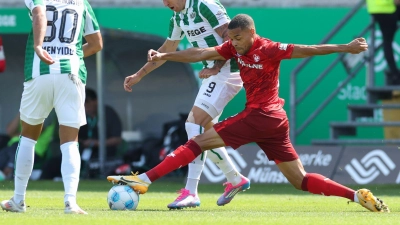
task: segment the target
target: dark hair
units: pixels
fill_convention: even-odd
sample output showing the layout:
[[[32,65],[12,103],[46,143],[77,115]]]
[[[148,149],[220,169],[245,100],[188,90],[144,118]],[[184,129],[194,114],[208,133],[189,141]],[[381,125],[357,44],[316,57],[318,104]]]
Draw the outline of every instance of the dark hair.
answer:
[[[231,20],[228,26],[228,29],[235,29],[240,27],[241,29],[245,29],[254,28],[254,21],[249,15],[245,14],[238,14]]]
[[[89,99],[93,101],[93,100],[97,100],[97,96],[96,92],[92,89],[88,88],[87,87],[85,91],[86,93],[86,99]]]

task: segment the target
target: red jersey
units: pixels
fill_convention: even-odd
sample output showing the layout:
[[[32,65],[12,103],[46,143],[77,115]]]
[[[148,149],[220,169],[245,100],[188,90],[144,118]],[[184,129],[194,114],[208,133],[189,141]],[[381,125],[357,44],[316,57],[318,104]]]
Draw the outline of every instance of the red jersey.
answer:
[[[227,60],[235,57],[240,69],[240,75],[243,81],[247,100],[246,107],[251,108],[261,108],[266,111],[282,109],[285,101],[278,96],[279,90],[279,71],[281,59],[290,59],[294,48],[294,44],[285,44],[271,41],[271,40],[257,36],[250,50],[244,55],[239,55],[233,46],[231,41],[228,41],[219,46],[215,47],[216,51]]]

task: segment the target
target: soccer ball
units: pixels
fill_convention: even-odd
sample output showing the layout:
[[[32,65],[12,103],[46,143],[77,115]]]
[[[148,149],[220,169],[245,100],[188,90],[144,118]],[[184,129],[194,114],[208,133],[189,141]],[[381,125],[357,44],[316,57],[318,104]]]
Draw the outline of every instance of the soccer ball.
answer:
[[[110,190],[108,194],[107,201],[108,205],[111,210],[134,210],[137,208],[139,201],[139,194],[134,191],[131,187],[127,186],[115,185]]]

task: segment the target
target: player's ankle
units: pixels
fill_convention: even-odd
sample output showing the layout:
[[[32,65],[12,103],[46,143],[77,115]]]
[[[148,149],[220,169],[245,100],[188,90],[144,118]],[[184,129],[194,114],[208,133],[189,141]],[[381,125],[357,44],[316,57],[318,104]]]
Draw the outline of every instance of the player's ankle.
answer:
[[[146,174],[147,173],[143,173],[139,175],[138,174],[138,178],[147,183],[150,184],[152,183],[149,178]]]

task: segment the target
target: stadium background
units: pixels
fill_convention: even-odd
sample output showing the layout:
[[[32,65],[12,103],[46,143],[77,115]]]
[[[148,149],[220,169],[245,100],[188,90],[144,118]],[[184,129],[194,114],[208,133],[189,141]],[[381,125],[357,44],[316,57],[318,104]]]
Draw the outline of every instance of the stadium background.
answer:
[[[145,63],[147,50],[151,48],[157,49],[161,45],[167,34],[171,10],[162,6],[162,0],[131,1],[91,0],[92,5],[105,36],[104,49],[105,58],[104,67],[104,93],[105,103],[114,107],[118,112],[124,124],[124,130],[140,131],[143,136],[160,136],[163,123],[179,118],[179,113],[187,113],[192,106],[199,82],[196,75],[201,68],[200,62],[190,66],[179,63],[168,63],[144,79],[134,89],[134,93],[123,92],[122,85],[124,77],[138,70]],[[258,34],[276,41],[288,43],[318,44],[358,1],[354,0],[319,1],[315,0],[290,1],[256,0],[241,1],[237,0],[221,0],[231,17],[239,13],[249,13],[255,20]],[[10,1],[0,0],[0,33],[3,37],[7,62],[7,71],[1,75],[0,90],[0,132],[3,132],[8,121],[12,119],[18,109],[23,79],[21,62],[23,58],[26,36],[31,26],[26,10],[20,2],[15,0]],[[366,77],[365,67],[356,76],[296,139],[296,145],[309,145],[313,139],[327,139],[329,135],[329,121],[347,121],[346,104],[364,103],[366,99],[365,87]],[[338,65],[297,109],[297,121],[304,121],[315,109],[347,76],[343,67]],[[345,25],[344,29],[332,38],[330,43],[348,43],[370,22],[370,17],[364,7]],[[329,64],[336,56],[324,56],[314,59],[299,75],[297,81],[298,92],[303,91]],[[280,94],[286,101],[285,108],[289,113],[289,77],[293,69],[299,64],[300,60],[288,60],[281,63]],[[243,89],[227,106],[221,118],[225,118],[238,112],[244,107],[245,98]],[[383,138],[383,128],[359,128],[357,137],[370,138]],[[86,59],[89,75],[88,86],[96,89],[96,73],[95,56]],[[376,84],[383,85],[383,70],[386,66],[381,52],[377,52],[376,67]],[[382,121],[382,110],[376,110],[374,117],[364,120]],[[185,39],[181,42],[180,49],[188,48],[188,44]],[[396,56],[400,53],[400,48],[395,48]],[[369,39],[369,33],[364,37]],[[379,42],[379,32],[377,36]]]

